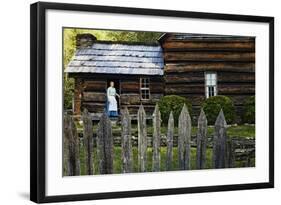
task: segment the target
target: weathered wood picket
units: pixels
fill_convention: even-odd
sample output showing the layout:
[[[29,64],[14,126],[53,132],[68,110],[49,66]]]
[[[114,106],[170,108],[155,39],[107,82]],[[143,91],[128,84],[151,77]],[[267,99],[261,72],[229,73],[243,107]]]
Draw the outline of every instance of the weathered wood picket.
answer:
[[[208,125],[207,124],[207,118],[203,110],[201,110],[198,120],[197,134],[194,139],[191,135],[192,126],[190,115],[186,105],[184,105],[181,111],[178,121],[178,134],[176,140],[174,133],[175,130],[173,113],[171,112],[169,116],[167,133],[166,134],[166,145],[166,160],[164,166],[164,170],[187,170],[191,169],[191,145],[196,148],[196,169],[206,169],[206,150],[212,148],[212,168],[218,168],[235,167],[235,152],[237,145],[236,139],[227,138],[226,132],[227,126],[223,111],[221,110],[216,120],[215,124],[214,135],[211,139],[207,136]],[[96,157],[98,164],[98,174],[110,174],[115,173],[113,164],[114,160],[114,146],[111,121],[105,112],[101,117],[97,128],[96,137],[93,131],[93,123],[89,112],[85,109],[82,116],[83,124],[83,149],[79,149],[79,139],[74,121],[71,115],[65,114],[64,119],[64,147],[65,169],[64,173],[69,176],[80,175],[80,152],[84,152],[84,156],[85,174],[90,175],[94,174],[95,167],[93,162]],[[133,165],[133,151],[131,125],[131,117],[126,107],[121,113],[121,173],[127,173],[134,172]],[[147,119],[144,107],[141,105],[138,112],[137,119],[138,124],[137,129],[138,134],[137,141],[137,168],[138,172],[144,172],[149,171],[148,166],[148,150]],[[156,172],[161,170],[161,145],[162,140],[161,131],[161,114],[158,105],[156,105],[153,115],[152,154],[152,166],[151,170]],[[177,141],[178,161],[178,167],[174,167],[173,158],[173,150]],[[251,159],[249,154],[246,158],[247,165],[250,166]],[[255,148],[250,147],[252,154]],[[252,146],[250,142],[244,146]]]
[[[172,170],[173,153],[173,144],[174,128],[174,121],[173,112],[170,112],[169,119],[168,118],[168,123],[167,140],[167,154],[166,165],[166,169],[167,171]]]
[[[203,109],[202,109],[199,116],[198,121],[197,140],[197,159],[196,161],[197,169],[201,169],[205,168],[206,153],[207,141],[207,128],[208,130],[207,123],[207,119]]]
[[[77,132],[76,127],[73,120],[71,116],[66,114],[64,117],[64,146],[66,151],[65,155],[66,165],[66,175],[71,176],[76,176],[80,175],[80,167],[79,148],[79,138]]]
[[[82,116],[83,124],[83,137],[85,156],[85,168],[86,172],[88,175],[92,175],[94,167],[93,166],[93,125],[91,117],[87,109],[84,109]]]
[[[99,161],[99,170],[100,174],[112,174],[113,172],[113,138],[112,133],[111,122],[109,118],[106,113],[103,113],[103,114],[98,125],[97,136],[97,154]]]
[[[139,171],[141,172],[145,172],[146,170],[147,152],[147,135],[146,118],[146,114],[144,109],[142,105],[141,105],[138,112],[138,163]]]
[[[132,156],[132,152],[131,133],[131,118],[130,116],[127,108],[124,109],[122,113],[121,118],[122,129],[121,134],[121,138],[122,156],[122,169],[123,173],[128,173],[132,172],[132,160],[133,160]]]
[[[189,170],[190,168],[190,148],[191,128],[191,119],[187,108],[185,104],[184,105],[181,112],[179,117],[178,130],[178,149],[179,165],[179,169],[184,170]]]

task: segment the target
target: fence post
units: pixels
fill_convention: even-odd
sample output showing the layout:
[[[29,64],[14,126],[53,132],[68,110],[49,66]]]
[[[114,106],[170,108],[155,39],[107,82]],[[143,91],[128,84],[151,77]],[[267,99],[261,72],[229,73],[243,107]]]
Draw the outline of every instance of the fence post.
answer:
[[[158,104],[156,104],[155,109],[153,115],[153,150],[152,167],[152,171],[160,171],[160,157],[161,144],[160,146],[161,140],[161,115],[159,109]]]
[[[67,167],[66,172],[68,176],[76,176],[80,175],[80,167],[79,148],[79,138],[77,132],[76,127],[73,120],[71,116],[65,113],[64,118],[64,138],[66,154],[66,159]]]
[[[232,168],[236,165],[234,165],[235,161],[235,152],[234,154],[235,149],[234,144],[232,139],[229,139],[227,142],[227,162],[226,167],[231,168]]]
[[[83,138],[85,153],[85,168],[86,174],[91,175],[93,174],[93,125],[91,116],[87,109],[84,109],[82,114],[83,126]]]
[[[184,105],[181,112],[179,117],[178,130],[178,149],[179,165],[179,169],[183,170],[187,170],[190,169],[190,148],[191,128],[191,119],[186,105],[184,103]]]
[[[207,135],[207,128],[208,130],[207,123],[207,119],[203,109],[202,108],[198,119],[197,142],[197,161],[196,166],[197,164],[197,169],[204,169],[205,167],[206,153]]]
[[[138,111],[138,150],[138,163],[139,171],[141,172],[145,172],[146,170],[147,152],[147,135],[146,118],[146,114],[142,104],[140,107]]]
[[[215,130],[213,142],[213,168],[225,168],[226,162],[226,127],[227,125],[225,119],[224,114],[222,110],[220,110],[220,112],[216,120],[215,125]]]
[[[169,117],[168,123],[167,140],[167,155],[166,166],[166,170],[169,171],[173,169],[172,165],[173,159],[173,144],[174,128],[174,120],[173,113],[171,110]]]
[[[100,174],[112,174],[113,172],[113,138],[112,133],[111,122],[109,118],[106,113],[103,113],[101,117],[98,125],[97,134],[97,152],[99,163],[99,170]]]
[[[131,118],[128,111],[127,107],[122,111],[121,116],[121,137],[122,155],[122,169],[123,173],[128,173],[132,172],[132,152],[131,133]]]

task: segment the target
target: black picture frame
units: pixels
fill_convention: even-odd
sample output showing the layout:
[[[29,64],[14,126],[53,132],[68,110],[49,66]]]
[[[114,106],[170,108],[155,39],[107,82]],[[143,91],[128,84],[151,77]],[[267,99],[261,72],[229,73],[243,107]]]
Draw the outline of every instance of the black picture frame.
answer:
[[[30,10],[30,61],[31,65],[30,72],[30,136],[30,199],[35,202],[39,203],[84,200],[91,200],[115,198],[148,196],[192,193],[237,190],[269,188],[274,188],[274,18],[272,17],[210,13],[195,12],[134,8],[89,5],[39,2],[31,5]],[[52,196],[46,196],[45,187],[46,187],[45,174],[46,167],[45,162],[46,130],[45,125],[46,103],[45,90],[46,86],[45,81],[45,44],[46,32],[45,28],[46,22],[46,12],[48,9],[74,11],[99,12],[129,14],[188,18],[203,19],[227,20],[255,22],[269,23],[269,115],[269,181],[261,183],[253,183],[233,185],[208,186],[184,188],[177,188],[150,190],[115,192],[66,195]]]

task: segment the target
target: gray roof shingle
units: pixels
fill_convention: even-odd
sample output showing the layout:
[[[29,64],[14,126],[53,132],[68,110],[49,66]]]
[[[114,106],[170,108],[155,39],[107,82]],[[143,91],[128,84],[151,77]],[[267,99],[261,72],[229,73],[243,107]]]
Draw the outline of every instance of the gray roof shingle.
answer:
[[[74,56],[66,68],[65,72],[70,73],[92,73],[115,74],[126,74],[149,75],[163,75],[163,69],[164,65],[163,54],[161,46],[153,44],[154,45],[144,45],[120,43],[107,43],[98,42],[93,44],[90,48],[82,48],[77,50]]]

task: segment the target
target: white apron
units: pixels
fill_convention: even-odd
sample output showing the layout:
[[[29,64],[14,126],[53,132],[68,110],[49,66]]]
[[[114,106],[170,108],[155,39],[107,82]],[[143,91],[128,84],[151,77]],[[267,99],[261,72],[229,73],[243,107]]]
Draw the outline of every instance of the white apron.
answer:
[[[108,96],[108,103],[109,101],[108,110],[111,111],[117,111],[117,102],[114,96]]]

